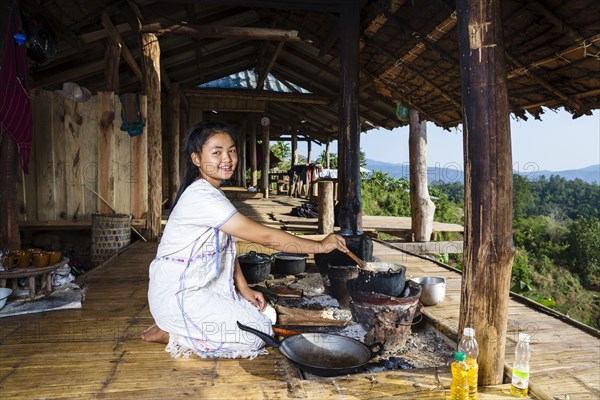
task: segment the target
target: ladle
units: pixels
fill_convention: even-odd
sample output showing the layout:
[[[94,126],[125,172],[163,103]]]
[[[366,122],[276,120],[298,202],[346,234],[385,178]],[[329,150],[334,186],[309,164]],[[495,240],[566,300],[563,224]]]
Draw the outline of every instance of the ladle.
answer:
[[[345,254],[348,256],[354,261],[355,261],[360,268],[364,270],[371,271],[373,271],[373,269],[368,266],[368,264],[353,253],[350,251],[349,251]]]

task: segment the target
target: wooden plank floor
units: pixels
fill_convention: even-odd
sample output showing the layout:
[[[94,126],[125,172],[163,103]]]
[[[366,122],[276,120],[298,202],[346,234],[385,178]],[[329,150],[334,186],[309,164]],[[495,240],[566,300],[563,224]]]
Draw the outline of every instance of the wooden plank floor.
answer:
[[[208,399],[273,399],[294,398],[317,399],[380,399],[392,397],[406,399],[441,399],[448,395],[450,376],[447,368],[407,371],[391,371],[317,380],[300,380],[295,369],[275,350],[253,360],[171,359],[162,345],[146,343],[139,339],[140,332],[152,322],[147,303],[148,266],[156,251],[156,243],[136,242],[116,257],[80,278],[79,283],[87,286],[87,297],[81,309],[0,318],[0,399],[77,399],[98,398],[173,399],[185,397]],[[510,316],[512,322],[535,323],[538,342],[534,343],[532,386],[540,395],[531,398],[564,399],[567,393],[571,399],[598,398],[599,363],[598,340],[552,317],[539,313],[511,301]],[[444,331],[455,334],[458,318],[460,275],[430,262],[375,243],[375,255],[382,259],[406,264],[410,275],[439,275],[448,277],[447,299],[440,305],[426,308],[426,313]],[[481,388],[480,400],[510,398],[508,385]],[[290,206],[263,201],[260,208],[244,205],[246,215],[272,212],[277,206],[282,210]],[[513,341],[509,344],[507,362],[512,362]]]
[[[208,399],[271,399],[294,398],[317,399],[374,399],[394,397],[406,399],[442,399],[449,386],[450,376],[447,368],[409,371],[392,371],[318,380],[299,380],[296,372],[277,350],[271,349],[269,355],[250,360],[172,359],[164,350],[164,345],[143,342],[139,338],[140,332],[152,322],[146,299],[147,292],[148,266],[156,251],[156,243],[136,242],[115,258],[84,275],[79,283],[87,286],[87,297],[82,309],[59,311],[4,318],[0,319],[0,399],[77,399],[98,398],[173,399],[185,397]],[[495,387],[482,388],[481,400],[507,398],[509,391],[507,384]]]

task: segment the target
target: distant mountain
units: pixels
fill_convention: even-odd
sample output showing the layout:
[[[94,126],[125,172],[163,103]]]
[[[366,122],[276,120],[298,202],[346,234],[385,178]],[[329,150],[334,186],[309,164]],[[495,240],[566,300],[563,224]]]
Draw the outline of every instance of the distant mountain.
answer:
[[[516,170],[515,172],[527,177],[528,179],[533,180],[539,179],[542,175],[548,178],[553,175],[557,175],[569,180],[580,179],[589,183],[600,183],[600,164],[599,164],[575,170],[557,171],[537,170],[533,167],[524,166],[521,170]],[[458,182],[463,182],[464,178],[463,170],[461,165],[457,163],[450,163],[443,165],[438,164],[428,167],[428,181],[432,182],[441,180],[447,183]],[[368,159],[366,159],[366,169],[384,172],[393,177],[409,179],[409,163],[391,163]]]
[[[575,170],[555,171],[542,170],[533,172],[521,173],[523,175],[527,176],[531,180],[539,179],[542,175],[548,178],[552,175],[557,175],[562,177],[568,180],[572,180],[579,179],[588,183],[593,183],[600,184],[600,164],[596,164],[591,166]]]

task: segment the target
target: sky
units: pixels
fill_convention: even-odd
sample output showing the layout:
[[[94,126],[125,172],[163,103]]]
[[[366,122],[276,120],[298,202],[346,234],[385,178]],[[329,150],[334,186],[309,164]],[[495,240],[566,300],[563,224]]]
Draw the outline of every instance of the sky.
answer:
[[[596,109],[592,116],[584,116],[573,120],[570,114],[562,109],[554,110],[545,108],[540,121],[530,116],[527,121],[517,120],[511,113],[511,132],[513,167],[515,171],[530,172],[542,170],[559,171],[584,168],[596,164],[600,164],[600,112]],[[391,131],[383,129],[373,130],[361,134],[361,150],[366,153],[366,158],[374,160],[400,164],[408,163],[408,145],[409,127],[405,126]],[[449,131],[441,129],[430,122],[427,125],[428,151],[428,165],[462,169],[463,160],[462,126]],[[312,159],[317,157],[326,147],[312,144]],[[306,142],[298,142],[299,154],[307,155]],[[337,153],[337,140],[330,145],[331,153]]]

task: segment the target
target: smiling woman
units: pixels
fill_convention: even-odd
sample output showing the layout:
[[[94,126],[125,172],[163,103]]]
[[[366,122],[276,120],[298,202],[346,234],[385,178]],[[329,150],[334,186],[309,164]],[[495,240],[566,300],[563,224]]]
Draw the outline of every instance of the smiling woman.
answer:
[[[250,325],[270,335],[272,331],[270,319],[262,313],[266,305],[263,295],[249,287],[236,256],[234,237],[269,246],[275,249],[295,253],[320,253],[338,249],[347,251],[344,239],[333,234],[320,241],[316,241],[300,238],[278,229],[266,227],[239,214],[220,188],[221,182],[231,178],[238,161],[235,135],[225,124],[211,122],[203,122],[195,125],[190,131],[185,149],[187,161],[185,177],[168,220],[155,258],[150,266],[150,279],[148,295],[149,306],[156,323],[143,332],[142,340],[167,344],[166,350],[174,357],[196,354],[201,357],[217,358],[254,357],[265,352],[262,340],[252,335],[242,335],[235,323]]]

